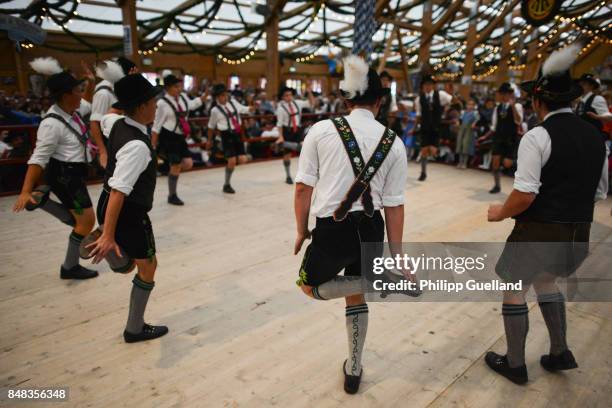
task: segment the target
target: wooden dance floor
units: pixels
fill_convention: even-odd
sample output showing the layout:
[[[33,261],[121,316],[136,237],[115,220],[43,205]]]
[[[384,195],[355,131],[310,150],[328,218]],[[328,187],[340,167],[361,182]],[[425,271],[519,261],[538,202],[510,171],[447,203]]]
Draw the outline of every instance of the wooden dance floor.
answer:
[[[505,351],[500,303],[372,303],[364,360],[364,379],[359,394],[350,396],[343,393],[341,365],[347,353],[343,300],[319,302],[303,296],[295,285],[301,256],[292,256],[295,229],[292,204],[293,188],[285,184],[280,160],[237,167],[233,182],[238,195],[222,195],[223,168],[182,174],[178,193],[187,204],[183,208],[166,205],[167,179],[160,177],[152,217],[160,263],[145,320],[170,326],[170,334],[158,340],[140,344],[125,344],[122,337],[132,277],[113,273],[103,264],[98,278],[83,282],[61,281],[58,276],[70,230],[43,212],[11,214],[14,197],[0,198],[0,387],[69,386],[71,401],[53,406],[90,407],[332,407],[339,406],[398,407],[542,407],[547,406],[610,407],[612,390],[612,306],[601,303],[568,304],[568,340],[581,368],[562,374],[548,374],[539,365],[539,356],[548,349],[548,333],[536,304],[530,304],[530,330],[527,342],[528,386],[520,387],[489,371],[482,359],[487,350]],[[513,222],[486,223],[487,204],[506,197],[487,194],[493,180],[489,173],[431,164],[427,183],[417,183],[418,165],[410,163],[404,241],[504,241]],[[612,199],[597,204],[591,240],[612,242]],[[89,188],[96,203],[100,189],[99,185]],[[502,179],[505,192],[511,190],[511,178]]]

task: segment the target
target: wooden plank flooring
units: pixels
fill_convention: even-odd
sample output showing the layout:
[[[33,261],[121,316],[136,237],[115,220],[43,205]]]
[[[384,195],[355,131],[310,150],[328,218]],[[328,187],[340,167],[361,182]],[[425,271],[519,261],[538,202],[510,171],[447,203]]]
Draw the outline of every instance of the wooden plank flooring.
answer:
[[[544,373],[537,361],[548,346],[547,331],[536,305],[532,311],[527,349],[530,384],[521,388],[489,373],[481,358],[488,349],[505,350],[499,303],[376,303],[370,305],[370,320],[364,356],[365,373],[360,394],[348,397],[342,390],[341,364],[347,352],[343,301],[317,302],[304,297],[294,284],[301,257],[291,256],[295,228],[292,211],[293,189],[285,184],[280,160],[239,167],[234,174],[235,197],[221,194],[223,169],[191,172],[180,177],[179,194],[187,204],[182,209],[165,204],[166,179],[160,177],[152,214],[160,264],[146,317],[149,322],[169,325],[170,335],[146,344],[124,344],[121,335],[126,317],[131,277],[112,273],[105,264],[99,268],[102,276],[86,282],[61,282],[59,272],[69,232],[67,228],[42,212],[11,214],[14,197],[0,198],[0,360],[0,387],[70,386],[71,401],[54,406],[95,407],[269,407],[405,406],[418,407],[566,406],[608,407],[612,405],[612,307],[605,303],[568,305],[569,339],[581,368],[558,376]],[[459,170],[445,165],[431,165],[427,183],[417,183],[418,167],[411,162],[407,189],[405,241],[504,241],[513,223],[486,223],[487,204],[505,197],[488,195],[492,176],[478,170]],[[612,242],[611,198],[597,205],[591,240]],[[89,191],[96,202],[101,187],[92,186]],[[502,179],[505,192],[511,189],[511,178]]]

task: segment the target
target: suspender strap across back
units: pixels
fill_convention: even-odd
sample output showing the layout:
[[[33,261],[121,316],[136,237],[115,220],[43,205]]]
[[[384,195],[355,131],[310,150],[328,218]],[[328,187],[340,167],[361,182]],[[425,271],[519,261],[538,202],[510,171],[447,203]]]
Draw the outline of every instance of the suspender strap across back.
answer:
[[[94,94],[95,94],[102,90],[105,90],[109,92],[114,95],[114,90],[109,86],[101,86],[96,89],[95,88]]]
[[[64,124],[68,129],[70,131],[75,135],[84,148],[86,148],[88,139],[88,137],[87,133],[83,134],[82,134],[72,127],[64,118],[57,114],[53,113],[47,113],[43,119],[44,120],[48,118],[52,118],[57,120]],[[82,119],[79,114],[79,117],[82,121]]]
[[[172,131],[173,133],[178,128],[179,124],[179,118],[181,114],[168,98],[167,100],[166,96],[165,95],[161,98],[170,106],[173,111],[175,115],[175,125]],[[185,113],[184,111],[183,113],[185,117],[186,115],[189,110],[189,106],[183,95],[180,95],[181,101],[182,99],[184,103],[186,107]]]
[[[333,217],[335,221],[341,221],[345,219],[354,203],[361,198],[365,214],[370,217],[374,215],[374,210],[370,186],[370,182],[386,158],[391,148],[396,136],[394,132],[388,128],[386,128],[375,150],[367,163],[365,163],[353,133],[348,123],[343,116],[332,119],[332,120],[342,140],[350,160],[356,178],[346,195],[344,199],[334,213]]]

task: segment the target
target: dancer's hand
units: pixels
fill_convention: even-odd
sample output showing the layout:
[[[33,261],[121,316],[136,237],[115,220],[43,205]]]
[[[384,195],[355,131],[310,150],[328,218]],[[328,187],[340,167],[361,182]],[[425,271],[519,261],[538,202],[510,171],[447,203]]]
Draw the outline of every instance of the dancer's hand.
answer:
[[[294,251],[294,255],[297,255],[301,249],[302,246],[305,240],[311,238],[311,232],[307,230],[305,233],[299,233],[296,239],[295,244]]]
[[[279,137],[275,142],[275,144],[279,145],[283,143],[284,143],[284,139],[283,137]]]
[[[489,206],[488,213],[488,221],[491,222],[495,222],[504,221],[504,216],[503,218],[502,213],[503,205],[499,204],[492,204]]]
[[[30,192],[23,192],[18,196],[17,200],[14,205],[13,210],[15,212],[19,212],[23,210],[28,203],[36,204],[37,203],[33,196]]]
[[[92,262],[95,264],[99,263],[109,252],[114,251],[117,256],[122,258],[121,251],[114,238],[103,233],[96,241],[86,246],[87,249],[93,248],[90,253],[94,257]]]

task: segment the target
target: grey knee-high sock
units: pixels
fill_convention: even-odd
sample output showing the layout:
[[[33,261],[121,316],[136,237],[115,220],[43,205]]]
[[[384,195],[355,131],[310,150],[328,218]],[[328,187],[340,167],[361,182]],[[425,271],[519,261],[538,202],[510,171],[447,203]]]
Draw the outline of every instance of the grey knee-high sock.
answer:
[[[313,288],[312,293],[315,298],[321,300],[325,300],[346,297],[365,293],[365,289],[362,284],[363,282],[360,276],[336,276],[331,280]]]
[[[291,161],[289,160],[283,160],[283,165],[286,173],[286,177],[291,178],[290,167]]]
[[[232,174],[234,170],[234,168],[230,168],[226,166],[225,169],[225,185],[230,185]]]
[[[154,287],[154,282],[146,282],[141,279],[137,273],[133,280],[133,285],[130,297],[130,304],[128,318],[125,330],[130,333],[136,334],[142,331],[144,324],[144,315],[149,296]]]
[[[66,269],[71,269],[79,264],[79,249],[81,242],[84,237],[76,232],[72,231],[70,235],[66,255],[65,260],[62,266]]]
[[[172,196],[177,194],[177,185],[179,176],[170,174],[168,176],[168,182],[169,196]]]
[[[509,366],[513,368],[521,366],[525,364],[525,347],[526,337],[529,329],[528,310],[526,303],[520,305],[508,304],[502,304],[502,312],[507,342],[507,357]]]
[[[421,156],[421,170],[423,174],[426,174],[427,172],[427,166],[428,158],[426,157]]]
[[[538,296],[538,303],[549,332],[550,340],[550,354],[558,355],[567,350],[568,348],[566,340],[566,329],[567,331],[566,321],[565,300],[563,295],[560,292],[552,294],[544,294]]]
[[[494,179],[495,185],[496,187],[500,187],[500,169],[494,169],[493,172]]]
[[[289,150],[300,152],[301,150],[301,144],[297,142],[284,142],[283,145],[283,147]]]
[[[348,339],[348,356],[347,363],[345,368],[347,373],[354,376],[358,376],[361,374],[362,368],[361,362],[368,325],[368,307],[366,303],[358,305],[346,307],[346,324]]]
[[[69,226],[74,227],[75,225],[75,221],[74,217],[70,211],[66,207],[59,203],[49,198],[46,203],[40,207],[44,211],[48,213],[63,223]]]

